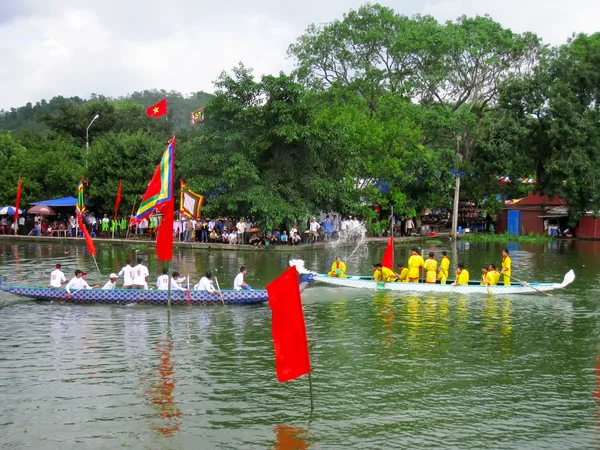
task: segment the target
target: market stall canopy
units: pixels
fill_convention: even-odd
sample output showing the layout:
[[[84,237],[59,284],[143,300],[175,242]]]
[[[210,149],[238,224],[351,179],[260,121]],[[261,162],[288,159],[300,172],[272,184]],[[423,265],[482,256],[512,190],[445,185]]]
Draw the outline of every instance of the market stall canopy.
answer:
[[[4,207],[0,207],[0,215],[14,215],[16,210],[15,207],[11,206],[2,206]],[[19,214],[23,214],[23,210],[19,209]]]
[[[54,199],[38,202],[32,202],[33,205],[40,205],[54,207],[72,207],[74,208],[77,204],[77,198],[70,196],[71,197],[66,197]],[[85,203],[87,204],[87,200]]]
[[[56,215],[56,212],[51,208],[47,206],[41,205],[37,205],[26,211],[30,214],[51,215]]]

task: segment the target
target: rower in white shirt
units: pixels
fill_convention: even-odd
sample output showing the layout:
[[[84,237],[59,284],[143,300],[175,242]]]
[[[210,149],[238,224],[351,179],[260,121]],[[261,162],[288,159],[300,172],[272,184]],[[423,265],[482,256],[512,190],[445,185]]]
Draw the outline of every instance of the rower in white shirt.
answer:
[[[51,272],[50,277],[50,286],[53,288],[61,288],[63,283],[65,283],[69,280],[66,279],[64,274],[61,269],[61,264],[56,264],[55,268],[56,269]]]
[[[216,292],[216,291],[212,284],[212,274],[209,270],[205,274],[205,276],[201,278],[199,282],[194,286],[194,290],[201,291],[206,291],[210,293]]]
[[[164,269],[163,274],[158,277],[156,284],[158,290],[168,290],[169,277],[168,273],[168,269]]]
[[[85,273],[78,269],[75,272],[75,277],[70,280],[67,284],[65,288],[68,294],[71,295],[71,289],[77,291],[83,289],[92,289],[83,277],[83,273]]]
[[[149,273],[147,267],[143,263],[143,259],[139,258],[137,260],[137,265],[133,269],[133,289],[148,289],[147,282],[149,278]]]
[[[118,275],[114,273],[111,273],[109,276],[109,281],[104,285],[102,289],[105,290],[111,290],[115,289],[116,285],[116,281],[118,277]]]
[[[180,276],[179,272],[175,271],[174,270],[173,275],[171,281],[171,289],[174,290],[179,290],[184,291],[188,290],[188,288],[181,285],[181,283],[183,283],[187,281],[188,277],[180,277]]]
[[[123,276],[123,289],[131,289],[133,285],[134,273],[133,268],[131,265],[131,260],[127,258],[126,262],[126,266],[119,271],[118,276]]]
[[[240,290],[244,289],[246,290],[250,290],[252,289],[248,284],[244,282],[244,277],[247,273],[247,268],[243,266],[240,269],[240,273],[235,277],[233,286],[234,290]]]

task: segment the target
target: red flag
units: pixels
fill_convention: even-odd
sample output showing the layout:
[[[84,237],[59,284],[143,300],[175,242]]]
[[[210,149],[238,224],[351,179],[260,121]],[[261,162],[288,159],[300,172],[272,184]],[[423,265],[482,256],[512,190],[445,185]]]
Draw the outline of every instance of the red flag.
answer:
[[[387,268],[391,270],[394,270],[393,258],[393,236],[390,236],[390,238],[382,259],[382,266]]]
[[[79,228],[82,232],[84,236],[86,241],[86,245],[90,254],[94,256],[96,255],[95,247],[92,239],[87,229],[82,220],[81,215],[77,214],[76,213],[78,222]]]
[[[164,98],[156,104],[151,106],[145,110],[148,116],[153,118],[157,118],[167,113],[167,100],[168,99]]]
[[[158,229],[158,233],[156,243],[157,258],[160,260],[172,260],[173,244],[173,233],[174,211],[174,197],[172,197],[170,201],[165,204],[161,210],[163,214],[162,223]]]
[[[272,331],[276,361],[276,369],[278,381],[285,382],[310,372],[310,364],[305,324],[299,285],[297,269],[293,265],[279,277],[268,284],[266,288],[269,298],[269,304],[272,310]]]
[[[19,208],[21,195],[22,189],[22,178],[20,177],[19,179],[17,192],[16,195],[15,211],[14,218],[14,222],[17,223],[19,215]]]
[[[119,183],[118,191],[117,193],[115,205],[114,220],[116,223],[118,213],[119,205],[121,200],[122,190],[122,180],[120,180]]]

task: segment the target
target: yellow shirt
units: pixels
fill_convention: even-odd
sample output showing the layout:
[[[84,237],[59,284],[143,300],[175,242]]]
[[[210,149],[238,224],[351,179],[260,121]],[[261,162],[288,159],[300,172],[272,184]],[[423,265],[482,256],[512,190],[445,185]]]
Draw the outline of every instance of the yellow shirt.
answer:
[[[397,276],[394,271],[386,267],[384,267],[380,270],[376,270],[374,273],[373,278],[377,282],[382,280],[382,276],[383,277],[383,281],[386,282],[396,281]]]
[[[426,271],[426,283],[431,283],[435,284],[436,282],[436,277],[437,263],[438,262],[433,259],[428,259],[424,262],[423,266]]]
[[[486,280],[487,284],[491,286],[495,286],[498,284],[500,277],[500,273],[494,270],[495,271],[489,271],[486,275]]]
[[[443,277],[448,278],[449,276],[449,272],[450,262],[449,258],[444,256],[441,260],[440,262],[440,266],[439,277],[441,278]]]
[[[331,267],[331,271],[327,274],[330,276],[345,278],[346,268],[345,264],[342,262],[338,263],[334,261]],[[338,270],[342,272],[338,274]]]
[[[507,256],[503,258],[502,263],[502,267],[504,274],[510,276],[511,274],[511,269],[512,261],[510,257],[508,256]]]
[[[469,281],[469,273],[467,270],[463,269],[459,275],[457,277],[457,284],[460,285],[468,285]]]
[[[408,268],[403,268],[398,276],[398,277],[397,281],[402,282],[407,282],[408,280],[408,272],[409,272]]]
[[[419,255],[412,255],[408,261],[408,266],[409,272],[408,276],[410,280],[414,280],[419,278],[420,274],[420,269],[424,266],[424,262],[423,258]]]

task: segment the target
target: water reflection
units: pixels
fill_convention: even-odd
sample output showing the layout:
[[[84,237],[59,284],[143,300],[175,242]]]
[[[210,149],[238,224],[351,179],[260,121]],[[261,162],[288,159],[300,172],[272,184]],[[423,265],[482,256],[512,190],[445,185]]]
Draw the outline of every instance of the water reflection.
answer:
[[[276,450],[304,450],[313,447],[313,443],[307,440],[310,438],[308,431],[303,428],[298,426],[276,425],[274,431],[277,441],[273,447]]]

